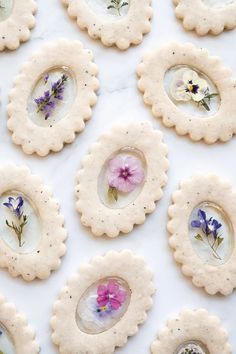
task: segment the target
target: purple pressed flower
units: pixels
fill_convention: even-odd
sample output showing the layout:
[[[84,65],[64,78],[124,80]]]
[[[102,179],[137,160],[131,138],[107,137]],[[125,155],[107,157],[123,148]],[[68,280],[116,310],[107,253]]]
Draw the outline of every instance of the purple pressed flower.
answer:
[[[191,226],[195,228],[201,228],[205,226],[206,222],[206,213],[202,210],[199,209],[198,212],[198,219],[191,222]]]
[[[196,235],[195,238],[196,239],[200,241],[205,242],[208,247],[210,247],[213,252],[213,254],[217,259],[221,259],[218,253],[217,252],[217,248],[220,246],[224,239],[221,235],[218,234],[219,229],[221,228],[222,224],[215,219],[211,217],[208,220],[206,214],[203,210],[199,209],[197,215],[198,215],[198,219],[194,220],[191,222],[191,226],[200,230],[201,232]]]
[[[47,73],[44,77],[44,83],[46,84],[48,82],[49,78],[49,74]]]
[[[218,235],[218,229],[223,225],[216,220],[211,217],[211,218],[207,220],[206,215],[206,214],[203,210],[199,209],[198,212],[198,219],[191,222],[191,226],[194,228],[198,228],[202,229],[203,233],[208,236],[212,234],[216,239]]]
[[[18,219],[20,219],[23,213],[22,208],[23,210],[24,201],[22,197],[20,196],[16,197],[18,198],[9,197],[8,200],[8,202],[3,203],[3,205],[12,211]]]
[[[6,224],[9,228],[13,230],[18,238],[19,246],[20,248],[22,245],[22,240],[23,230],[25,226],[27,223],[27,215],[24,215],[23,209],[24,205],[24,200],[20,195],[16,198],[12,197],[8,197],[8,202],[3,203],[3,205],[11,211],[13,215],[17,218],[17,222],[16,223],[15,219],[10,222],[6,219]]]
[[[60,79],[55,82],[51,84],[51,90],[48,90],[44,92],[43,96],[34,99],[35,104],[36,102],[37,108],[37,112],[43,112],[45,115],[45,120],[46,120],[51,116],[53,112],[56,107],[57,101],[62,101],[63,99],[63,95],[65,88],[65,82],[67,81],[68,77],[64,74],[63,74]],[[47,83],[49,79],[49,74],[47,74],[44,78],[44,82]]]
[[[114,188],[120,192],[127,193],[133,191],[137,186],[143,182],[144,177],[144,173],[141,162],[137,158],[129,156],[124,159],[120,156],[118,156],[109,161],[108,166],[108,173],[107,175],[109,187]]]
[[[118,310],[122,305],[125,302],[127,295],[126,291],[121,289],[119,285],[116,281],[110,280],[107,285],[99,285],[97,291],[97,302],[100,308],[101,307],[107,306],[111,308],[111,310]]]
[[[218,235],[218,229],[220,229],[222,225],[222,224],[217,221],[217,220],[210,218],[208,225],[209,232],[210,231],[213,235],[215,239],[216,239]]]

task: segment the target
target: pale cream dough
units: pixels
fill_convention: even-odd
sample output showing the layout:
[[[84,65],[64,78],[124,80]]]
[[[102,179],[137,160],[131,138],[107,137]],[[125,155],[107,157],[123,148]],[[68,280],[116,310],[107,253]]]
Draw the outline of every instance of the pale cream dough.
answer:
[[[30,37],[30,31],[35,25],[35,15],[37,8],[37,3],[33,0],[14,0],[12,11],[9,17],[2,21],[0,21],[0,51],[3,51],[5,49],[14,50],[19,47],[21,42],[26,42]]]
[[[40,351],[39,345],[35,340],[35,333],[32,329],[28,324],[27,320],[23,314],[17,312],[16,307],[12,304],[7,302],[4,297],[0,294],[0,324],[4,326],[8,333],[14,344],[14,347],[16,354],[38,354]]]
[[[176,351],[180,345],[189,341],[198,341],[207,347],[209,354],[232,354],[232,349],[228,341],[228,335],[225,329],[221,325],[219,318],[215,316],[209,315],[207,311],[203,309],[196,310],[183,310],[179,315],[169,319],[165,327],[161,329],[157,340],[154,341],[151,346],[151,354],[176,354]]]
[[[199,36],[203,36],[209,33],[216,35],[220,34],[225,30],[232,29],[236,27],[236,1],[221,7],[213,7],[209,6],[201,0],[194,0],[194,4],[192,0],[173,0],[174,4],[176,7],[175,12],[177,18],[183,21],[183,25],[186,30],[195,30]]]
[[[119,49],[124,50],[128,49],[131,44],[137,45],[141,43],[143,39],[143,35],[149,32],[151,28],[150,20],[152,16],[151,0],[127,0],[129,3],[128,13],[117,20],[111,20],[108,16],[100,15],[91,8],[86,0],[62,0],[62,2],[68,9],[68,13],[71,18],[76,19],[79,27],[83,30],[87,30],[90,37],[94,39],[100,39],[105,46],[109,46],[116,45]],[[104,7],[107,7],[109,3],[104,1]]]

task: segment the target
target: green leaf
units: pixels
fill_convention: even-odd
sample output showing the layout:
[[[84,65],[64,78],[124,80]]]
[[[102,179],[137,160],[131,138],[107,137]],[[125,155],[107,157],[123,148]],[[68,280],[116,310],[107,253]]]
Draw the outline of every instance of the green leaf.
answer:
[[[1,350],[0,349],[0,354],[4,354],[5,353]]]
[[[114,200],[117,202],[118,198],[118,192],[116,188],[114,187],[109,187],[108,194],[109,199]]]
[[[111,9],[115,9],[115,6],[111,5],[110,4],[107,8],[108,10]]]
[[[219,247],[224,240],[224,238],[223,237],[218,237],[217,240],[217,242],[218,245]]]
[[[211,93],[213,94],[209,94],[204,97],[207,98],[209,100],[214,97],[218,96],[218,93]]]
[[[203,239],[201,235],[199,234],[195,236],[195,239],[202,241],[203,241]]]
[[[128,2],[126,2],[122,3],[123,4],[119,7],[121,8],[128,5]]]

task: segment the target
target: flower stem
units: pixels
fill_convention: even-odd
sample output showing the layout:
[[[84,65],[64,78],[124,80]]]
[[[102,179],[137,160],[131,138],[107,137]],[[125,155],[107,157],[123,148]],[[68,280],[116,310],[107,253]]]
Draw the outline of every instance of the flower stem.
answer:
[[[207,92],[205,96],[200,102],[199,100],[199,104],[203,107],[208,111],[210,111],[210,107],[209,104],[212,98],[216,96],[218,96],[218,94],[216,93],[211,93],[213,94],[208,93]],[[206,100],[208,100],[208,102],[207,104]]]
[[[111,185],[108,190],[108,195],[109,199],[113,201],[115,200],[117,203],[118,197],[118,192],[116,188],[115,187],[111,187]]]
[[[216,241],[214,241],[212,245],[211,242],[210,244],[209,237],[206,237],[207,241],[207,242],[212,250],[213,252],[214,257],[220,260],[222,260],[222,259],[216,250],[217,248],[215,250],[214,246]]]
[[[27,223],[27,217],[26,215],[22,215],[19,220],[21,222],[19,226],[15,225],[15,224],[12,220],[11,225],[6,219],[6,225],[15,232],[16,235],[19,243],[19,247],[22,247],[22,239],[24,228]]]
[[[218,247],[217,245],[215,249],[214,247],[216,242],[216,240],[211,244],[209,239],[209,235],[203,235],[205,236],[204,238],[199,234],[195,236],[195,239],[202,241],[206,246],[211,248],[214,257],[220,260],[222,260],[222,259],[219,254],[218,255],[217,248]]]
[[[120,13],[121,8],[128,5],[129,3],[125,1],[119,0],[110,0],[110,4],[107,8],[108,10],[111,9],[115,9],[118,13],[120,17],[121,15],[121,11]]]

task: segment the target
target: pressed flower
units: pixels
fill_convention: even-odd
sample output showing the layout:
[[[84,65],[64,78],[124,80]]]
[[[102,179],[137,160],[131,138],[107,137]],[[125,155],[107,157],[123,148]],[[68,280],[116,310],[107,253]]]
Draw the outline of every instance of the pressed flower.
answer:
[[[125,302],[127,294],[125,290],[122,290],[117,282],[110,280],[107,285],[99,285],[97,291],[97,305],[98,303],[100,309],[103,310],[105,309],[118,310],[122,305]]]
[[[198,104],[203,107],[208,111],[210,111],[210,108],[208,104],[212,98],[218,95],[217,93],[209,93],[209,87],[207,81],[200,77],[196,71],[184,68],[183,68],[178,70],[177,70],[173,78],[170,89],[171,94],[173,98],[177,101],[182,101],[187,102],[192,100]]]
[[[118,13],[120,17],[121,15],[120,11],[124,6],[128,6],[130,4],[126,1],[120,0],[110,0],[110,4],[107,8],[108,10],[113,9],[115,9]]]
[[[177,353],[180,354],[208,354],[198,345],[192,344],[188,344],[187,347],[186,347],[179,352]]]
[[[14,219],[14,220],[10,222],[6,219],[6,225],[15,232],[16,235],[19,243],[19,247],[22,247],[22,238],[25,225],[26,227],[28,217],[24,214],[23,210],[24,204],[24,199],[20,196],[16,197],[18,198],[9,197],[7,202],[6,202],[2,204],[11,211],[13,215]]]
[[[63,100],[63,95],[65,88],[65,84],[69,77],[64,74],[63,74],[60,79],[59,79],[55,82],[51,84],[51,89],[44,92],[43,96],[34,99],[35,104],[36,102],[37,108],[37,113],[42,112],[45,114],[45,120],[47,120],[52,114],[56,107],[58,103],[58,102]],[[44,75],[44,84],[47,84],[49,79],[49,74]]]
[[[44,82],[46,85],[49,79],[49,74],[47,73],[44,77]]]
[[[18,198],[9,197],[8,200],[9,201],[2,204],[9,209],[15,214],[17,218],[19,218],[21,217],[23,212],[22,210],[24,202],[23,198],[20,196],[16,197]]]
[[[144,178],[144,171],[140,160],[134,157],[130,157],[122,158],[121,156],[117,156],[108,162],[108,171],[107,176],[109,187],[108,195],[112,194],[115,200],[119,199],[118,198],[118,192],[128,193],[133,191],[137,186],[143,182]]]
[[[190,225],[194,228],[197,228],[201,230],[201,233],[198,234],[194,237],[198,240],[204,242],[207,246],[211,248],[213,254],[217,259],[221,259],[221,258],[217,252],[218,247],[221,245],[224,239],[221,235],[218,234],[219,229],[222,227],[222,224],[220,223],[215,219],[214,220],[211,216],[208,220],[206,214],[203,210],[199,209],[197,215],[198,215],[198,219],[192,221]]]

